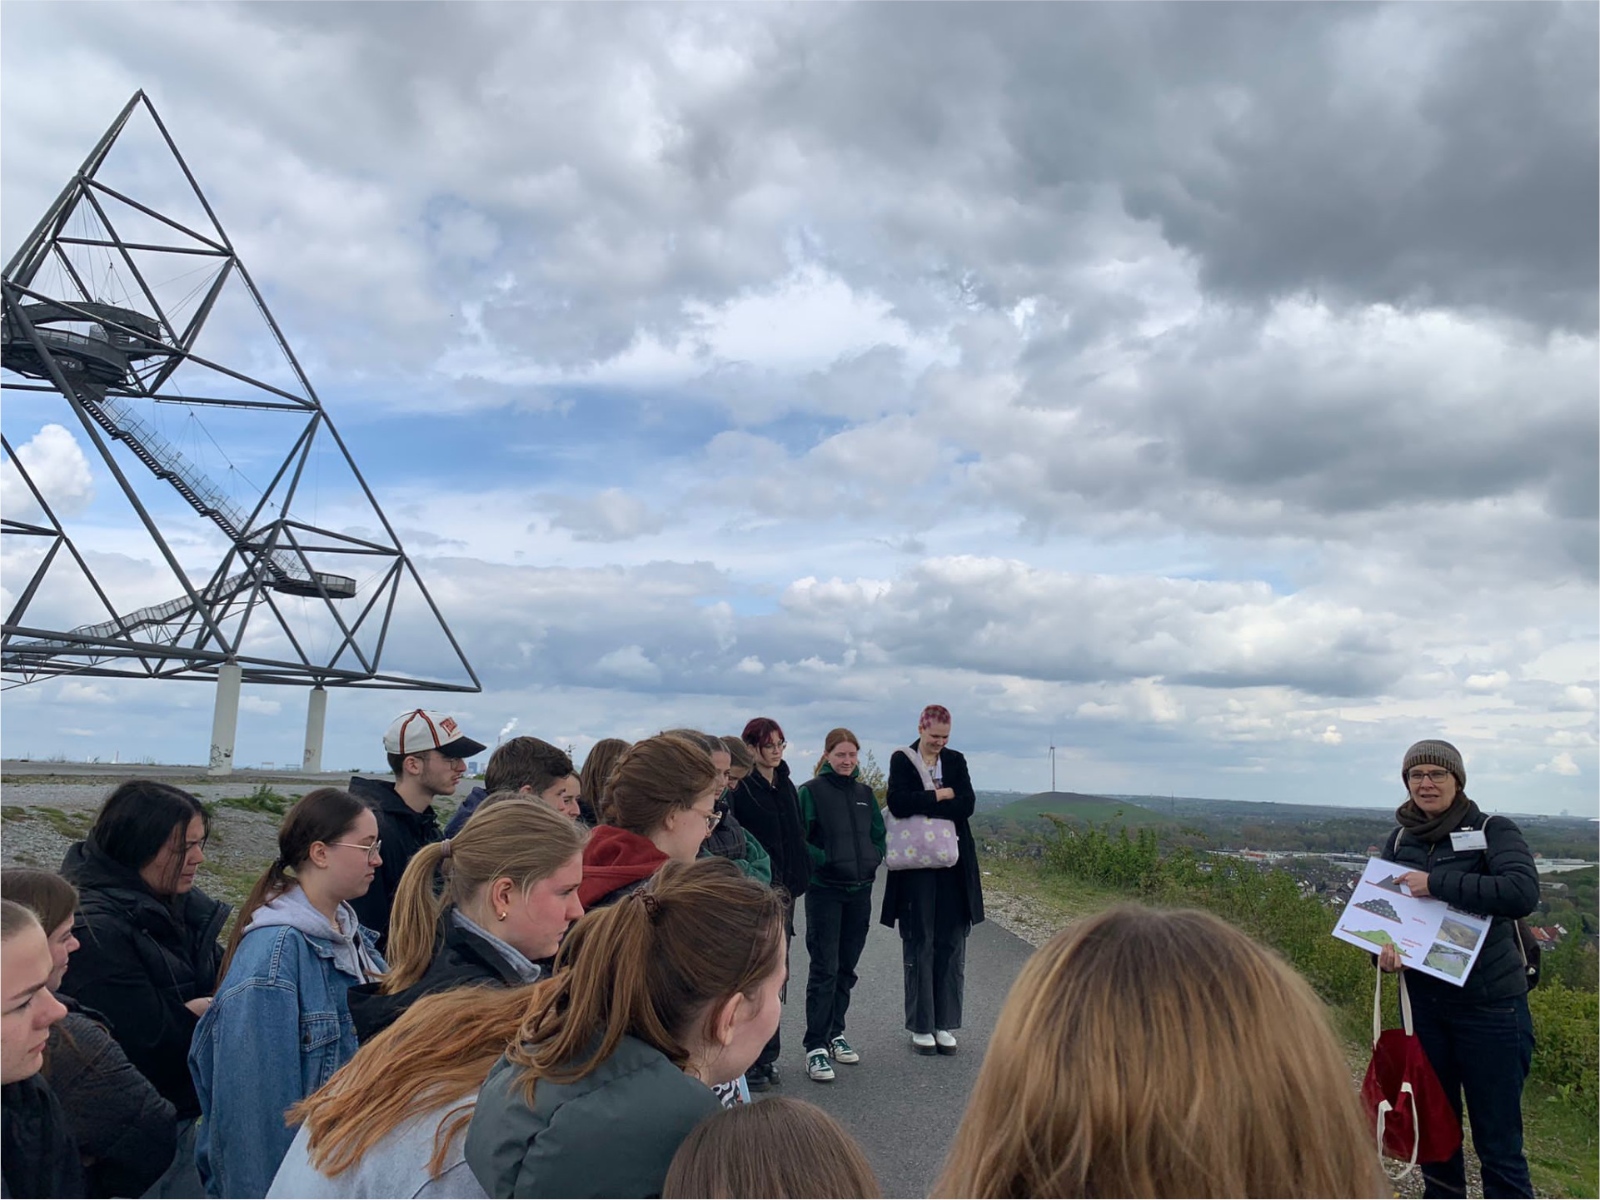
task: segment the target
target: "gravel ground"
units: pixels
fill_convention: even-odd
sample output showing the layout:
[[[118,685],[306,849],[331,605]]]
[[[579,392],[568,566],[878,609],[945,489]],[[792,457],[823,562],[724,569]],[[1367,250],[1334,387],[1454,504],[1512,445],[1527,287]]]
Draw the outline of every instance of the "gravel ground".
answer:
[[[68,847],[83,836],[103,799],[118,782],[117,778],[22,775],[0,775],[0,859],[7,865],[28,865],[57,870]],[[248,811],[218,803],[197,884],[206,893],[237,906],[259,874],[277,853],[276,832],[282,817],[272,813]],[[318,786],[345,785],[349,775],[305,777],[263,773],[240,773],[221,781],[200,776],[151,771],[209,803],[250,795],[262,783],[291,798]],[[465,795],[473,781],[464,779],[458,794]]]

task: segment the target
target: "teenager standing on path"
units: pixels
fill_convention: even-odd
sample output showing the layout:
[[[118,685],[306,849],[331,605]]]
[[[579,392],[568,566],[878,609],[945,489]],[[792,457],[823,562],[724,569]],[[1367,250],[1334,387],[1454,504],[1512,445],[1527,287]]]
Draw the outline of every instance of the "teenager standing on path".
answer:
[[[766,848],[771,860],[772,885],[785,891],[785,962],[794,933],[793,917],[794,905],[807,893],[811,874],[811,861],[800,817],[800,799],[783,756],[787,744],[782,728],[772,718],[758,717],[748,721],[740,737],[753,755],[753,766],[732,792],[732,807],[742,826]],[[781,1052],[781,1035],[776,1030],[747,1076],[751,1090],[762,1091],[779,1083],[778,1059]],[[787,1001],[786,984],[781,999]]]
[[[383,861],[366,894],[358,898],[353,906],[362,924],[377,934],[380,951],[386,943],[393,897],[410,859],[422,846],[441,841],[443,836],[433,804],[436,797],[452,795],[466,769],[465,759],[486,749],[483,744],[463,735],[456,721],[445,714],[417,709],[396,718],[384,735],[384,746],[394,781],[351,777],[348,792],[371,803],[378,822],[378,836],[384,847]]]
[[[1482,949],[1467,979],[1460,987],[1413,971],[1407,982],[1418,1038],[1459,1118],[1464,1094],[1486,1197],[1525,1197],[1534,1195],[1523,1145],[1521,1095],[1533,1054],[1534,1037],[1527,999],[1528,982],[1515,923],[1536,907],[1540,892],[1535,863],[1517,824],[1502,815],[1486,816],[1465,793],[1465,766],[1459,751],[1447,741],[1425,740],[1408,748],[1401,767],[1409,798],[1395,813],[1399,824],[1386,843],[1386,859],[1410,868],[1401,879],[1415,896],[1433,896],[1465,911],[1492,918]],[[1423,1165],[1424,1197],[1465,1196],[1464,1150],[1459,1149],[1448,1161]],[[1394,947],[1385,946],[1378,963],[1388,971],[1403,969]]]
[[[799,789],[801,817],[813,870],[806,895],[808,974],[804,1044],[808,1076],[815,1082],[830,1082],[835,1078],[831,1061],[852,1065],[860,1061],[859,1054],[844,1037],[845,1017],[857,976],[855,971],[870,927],[872,883],[885,854],[884,820],[872,790],[859,779],[859,739],[848,729],[836,728],[828,733],[817,776]]]
[[[81,946],[71,957],[61,991],[104,1016],[129,1060],[177,1110],[177,1149],[169,1167],[152,1189],[153,1195],[192,1197],[201,1192],[193,1154],[195,1121],[201,1109],[186,1062],[195,1025],[210,1004],[224,951],[217,940],[231,909],[194,886],[209,831],[209,817],[195,796],[160,781],[132,779],[120,785],[106,798],[85,840],[69,848],[60,873],[79,888],[80,905],[72,933]]]
[[[952,716],[944,706],[928,705],[919,718],[919,737],[906,749],[892,754],[886,805],[893,816],[901,821],[918,815],[951,820],[956,828],[959,853],[955,866],[892,871],[888,877],[880,919],[885,926],[899,925],[905,980],[905,1017],[914,1050],[923,1054],[955,1054],[958,1045],[953,1032],[961,1026],[966,942],[971,927],[984,918],[980,874],[969,822],[976,802],[964,756],[947,748]]]
[[[377,821],[367,805],[346,791],[326,787],[306,794],[286,814],[278,835],[279,855],[257,881],[240,912],[216,998],[196,1028],[189,1059],[202,1110],[195,1146],[196,1162],[207,1197],[263,1197],[295,1134],[284,1119],[288,1109],[325,1083],[356,1052],[357,1042],[345,996],[349,987],[375,980],[386,968],[349,902],[366,891],[381,860]]]

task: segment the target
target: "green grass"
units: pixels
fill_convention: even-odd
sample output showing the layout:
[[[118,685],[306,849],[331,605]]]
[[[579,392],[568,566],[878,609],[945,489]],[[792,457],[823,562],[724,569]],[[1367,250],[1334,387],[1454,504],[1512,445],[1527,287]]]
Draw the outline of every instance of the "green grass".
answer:
[[[1550,1087],[1531,1081],[1524,1091],[1525,1150],[1536,1194],[1565,1197],[1592,1197],[1600,1195],[1600,1146],[1594,1121]]]
[[[1037,860],[1008,858],[990,854],[981,859],[985,889],[992,888],[1024,900],[1041,924],[1057,929],[1127,899],[1123,893],[1094,884],[1068,878],[1053,872],[1044,871]]]
[[[0,819],[6,822],[30,820],[31,816],[24,807],[13,805],[0,806]]]
[[[265,813],[277,816],[284,815],[297,798],[279,793],[263,782],[249,796],[223,797],[214,802],[214,807],[226,807],[243,811]]]
[[[93,824],[94,814],[86,811],[68,813],[56,808],[34,806],[30,815],[36,816],[57,833],[73,841],[81,840]]]
[[[1070,820],[1097,823],[1111,822],[1132,828],[1169,824],[1168,819],[1151,810],[1130,802],[1089,795],[1059,792],[1045,792],[1029,796],[984,813],[985,817],[1023,821],[1036,819],[1047,813],[1054,813]]]

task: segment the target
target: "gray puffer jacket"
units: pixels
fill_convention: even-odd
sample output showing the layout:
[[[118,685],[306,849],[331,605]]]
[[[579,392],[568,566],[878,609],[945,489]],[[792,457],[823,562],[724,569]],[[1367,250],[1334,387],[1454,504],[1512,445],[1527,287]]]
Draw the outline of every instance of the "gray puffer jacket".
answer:
[[[1428,873],[1429,894],[1463,911],[1494,918],[1484,946],[1464,984],[1459,986],[1412,971],[1407,973],[1407,986],[1414,1000],[1464,1004],[1504,1002],[1526,994],[1527,983],[1522,956],[1516,940],[1515,921],[1530,914],[1539,902],[1540,886],[1532,855],[1517,824],[1503,815],[1485,816],[1470,799],[1468,814],[1456,830],[1457,834],[1485,833],[1487,849],[1455,849],[1449,836],[1430,845],[1399,829],[1390,835],[1389,860]]]
[[[719,1110],[713,1090],[678,1069],[668,1058],[643,1041],[625,1035],[612,1055],[579,1081],[567,1084],[539,1081],[531,1108],[526,1101],[524,1069],[502,1058],[490,1072],[480,1092],[466,1141],[466,1159],[479,1182],[490,1197],[652,1197],[660,1194],[670,1162],[682,1141],[699,1121]]]

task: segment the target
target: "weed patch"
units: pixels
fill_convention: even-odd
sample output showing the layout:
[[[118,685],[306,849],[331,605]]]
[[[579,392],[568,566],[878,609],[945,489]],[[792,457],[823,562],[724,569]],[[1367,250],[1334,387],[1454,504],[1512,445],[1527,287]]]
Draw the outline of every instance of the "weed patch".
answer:
[[[224,797],[217,800],[211,808],[214,813],[216,807],[226,807],[242,811],[264,813],[277,816],[283,816],[298,797],[291,797],[277,792],[268,784],[262,783],[250,795],[237,797]]]

